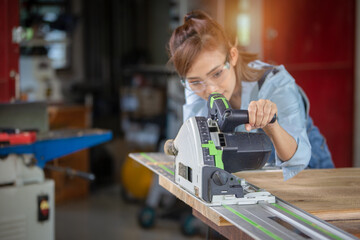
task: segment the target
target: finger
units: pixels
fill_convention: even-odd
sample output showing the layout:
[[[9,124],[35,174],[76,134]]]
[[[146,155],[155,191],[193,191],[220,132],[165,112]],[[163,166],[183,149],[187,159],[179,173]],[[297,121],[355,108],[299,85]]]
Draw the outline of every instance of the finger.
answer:
[[[272,116],[271,117],[272,105],[273,105],[271,101],[267,100],[265,100],[265,103],[263,108],[264,110],[264,114],[263,119],[261,123],[261,128],[266,126],[271,120]]]
[[[249,121],[250,126],[255,126],[256,113],[257,107],[257,106],[255,101],[251,101],[248,108],[249,120]]]
[[[246,131],[250,132],[252,129],[251,125],[249,124],[245,124],[245,127]]]
[[[256,102],[257,106],[257,110],[256,115],[255,125],[257,128],[261,127],[261,124],[263,120],[264,114],[264,105],[265,101],[262,99],[261,99]]]
[[[270,116],[271,116],[269,120],[269,123],[271,121],[275,114],[277,114],[277,107],[275,103],[273,103],[273,104]],[[276,119],[275,122],[277,121]]]

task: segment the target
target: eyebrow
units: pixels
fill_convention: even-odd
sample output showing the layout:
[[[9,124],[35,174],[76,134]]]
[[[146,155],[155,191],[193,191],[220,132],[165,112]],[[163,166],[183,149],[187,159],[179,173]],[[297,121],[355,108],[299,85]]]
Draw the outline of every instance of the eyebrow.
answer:
[[[211,73],[221,66],[221,64],[217,66],[216,66],[213,68],[207,73],[206,72],[206,76],[210,75]],[[186,79],[200,79],[200,77],[189,77]]]

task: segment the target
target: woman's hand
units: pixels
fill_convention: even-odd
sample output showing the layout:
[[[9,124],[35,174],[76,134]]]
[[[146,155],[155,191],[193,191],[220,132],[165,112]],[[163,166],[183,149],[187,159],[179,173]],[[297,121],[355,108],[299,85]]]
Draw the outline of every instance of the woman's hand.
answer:
[[[266,127],[272,119],[275,114],[277,114],[277,108],[276,104],[266,99],[261,99],[259,100],[250,102],[248,109],[249,115],[249,124],[246,124],[245,127],[246,130],[249,131],[253,129]]]
[[[268,135],[274,146],[276,151],[277,156],[283,161],[289,161],[295,153],[297,148],[297,143],[294,138],[279,125],[276,120],[273,124],[269,124],[275,114],[277,114],[277,108],[276,104],[268,100],[261,99],[257,101],[252,101],[249,105],[248,109],[249,115],[249,124],[245,125],[246,130],[249,131],[256,128],[263,128],[264,132]]]

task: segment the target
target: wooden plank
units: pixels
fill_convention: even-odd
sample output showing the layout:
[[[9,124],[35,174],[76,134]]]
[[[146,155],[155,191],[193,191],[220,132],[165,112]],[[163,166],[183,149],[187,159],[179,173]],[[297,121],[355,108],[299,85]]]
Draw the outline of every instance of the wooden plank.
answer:
[[[293,178],[287,181],[283,181],[283,176],[281,171],[264,172],[264,171],[241,172],[234,174],[253,184],[270,192],[276,196],[324,220],[353,220],[360,219],[360,168],[343,168],[341,169],[311,169],[303,171]]]
[[[218,226],[230,226],[233,225],[226,220],[218,213],[198,199],[180,187],[172,181],[167,178],[160,175],[159,178],[159,184],[171,193],[181,200],[194,209],[199,212]]]
[[[346,181],[342,178],[353,178],[353,174],[357,174],[355,178],[346,182],[358,191],[358,170],[350,169],[335,169],[331,170],[305,170],[293,179],[284,182],[282,178],[282,172],[276,172],[258,171],[237,173],[236,175],[244,178],[253,184],[268,190],[276,196],[281,185],[284,189],[279,197],[285,201],[292,199],[292,204],[296,205],[300,208],[297,203],[301,203],[313,198],[312,193],[312,184],[314,184],[315,191],[319,191],[319,197],[312,201],[319,201],[322,197],[326,197],[329,202],[336,201],[337,196],[341,198],[349,189],[345,189],[345,193],[341,192],[341,187]],[[197,212],[210,221],[212,225],[221,227],[228,226],[232,226],[232,224],[222,216],[216,207],[211,207],[183,189],[174,182],[174,167],[173,163],[174,159],[163,154],[157,153],[148,153],[144,154],[130,154],[130,156],[150,169],[159,175],[159,184],[190,206]],[[327,216],[329,222],[348,232],[355,235],[360,234],[360,226],[358,223],[358,215],[357,211],[359,207],[357,203],[357,199],[352,199],[350,205],[355,207],[350,209],[348,204],[344,204],[343,208],[336,210],[325,207],[317,209],[319,218]],[[332,193],[334,192],[327,193],[332,187],[336,187],[337,194]],[[224,228],[225,233],[219,232],[226,236],[228,228]],[[267,187],[258,183],[266,183]],[[298,199],[299,195],[303,198]],[[339,211],[343,214],[338,215]],[[323,188],[325,192],[321,192]]]
[[[169,171],[164,170],[163,166],[164,167],[171,171],[174,171],[174,158],[160,153],[149,153],[143,154],[135,153],[131,153],[129,156],[140,163],[144,165],[151,170],[159,175],[159,184],[167,190],[178,198],[209,219],[215,224],[219,226],[229,226],[233,225],[221,216],[221,215],[211,208],[210,208],[203,202],[197,198],[181,188],[181,187],[174,183],[174,175],[170,174]]]
[[[351,234],[352,234],[357,237],[360,238],[360,233],[359,229],[360,225],[360,220],[338,220],[336,221],[327,221],[331,224],[332,224],[337,227]]]
[[[203,222],[210,227],[215,230],[219,233],[225,237],[229,239],[236,240],[247,240],[254,239],[248,235],[244,232],[242,231],[238,228],[232,225],[230,226],[219,226],[217,225],[206,217],[194,209],[192,210],[192,214]]]

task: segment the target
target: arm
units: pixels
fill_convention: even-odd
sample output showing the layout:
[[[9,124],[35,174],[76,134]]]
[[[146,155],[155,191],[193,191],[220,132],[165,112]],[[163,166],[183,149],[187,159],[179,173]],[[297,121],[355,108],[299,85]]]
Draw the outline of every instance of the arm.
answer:
[[[283,170],[285,180],[294,176],[308,165],[311,155],[311,146],[307,135],[306,122],[306,114],[304,105],[300,94],[294,80],[291,75],[287,72],[283,66],[278,67],[279,72],[274,75],[270,75],[263,85],[257,96],[257,100],[253,98],[256,103],[264,101],[272,105],[263,103],[263,110],[261,112],[273,116],[274,113],[277,113],[278,119],[276,123],[272,124],[265,124],[268,120],[260,115],[252,113],[254,118],[246,128],[248,131],[254,128],[262,128],[272,141],[275,148],[275,153],[276,165],[281,166]],[[249,108],[254,103],[249,103]]]
[[[290,160],[295,153],[297,149],[297,144],[294,138],[283,128],[279,125],[278,121],[272,124],[269,123],[273,116],[278,113],[276,104],[269,100],[261,99],[257,101],[252,101],[249,105],[248,109],[249,113],[249,124],[247,124],[246,129],[249,131],[255,128],[262,128],[267,135],[268,135],[272,142],[276,151],[277,155],[282,161],[286,161]]]
[[[284,129],[280,126],[278,122],[276,122],[272,124],[268,124],[266,127],[262,128],[269,137],[273,143],[275,149],[278,156],[282,161],[286,161],[290,160],[295,153],[297,149],[297,143],[293,137]]]

